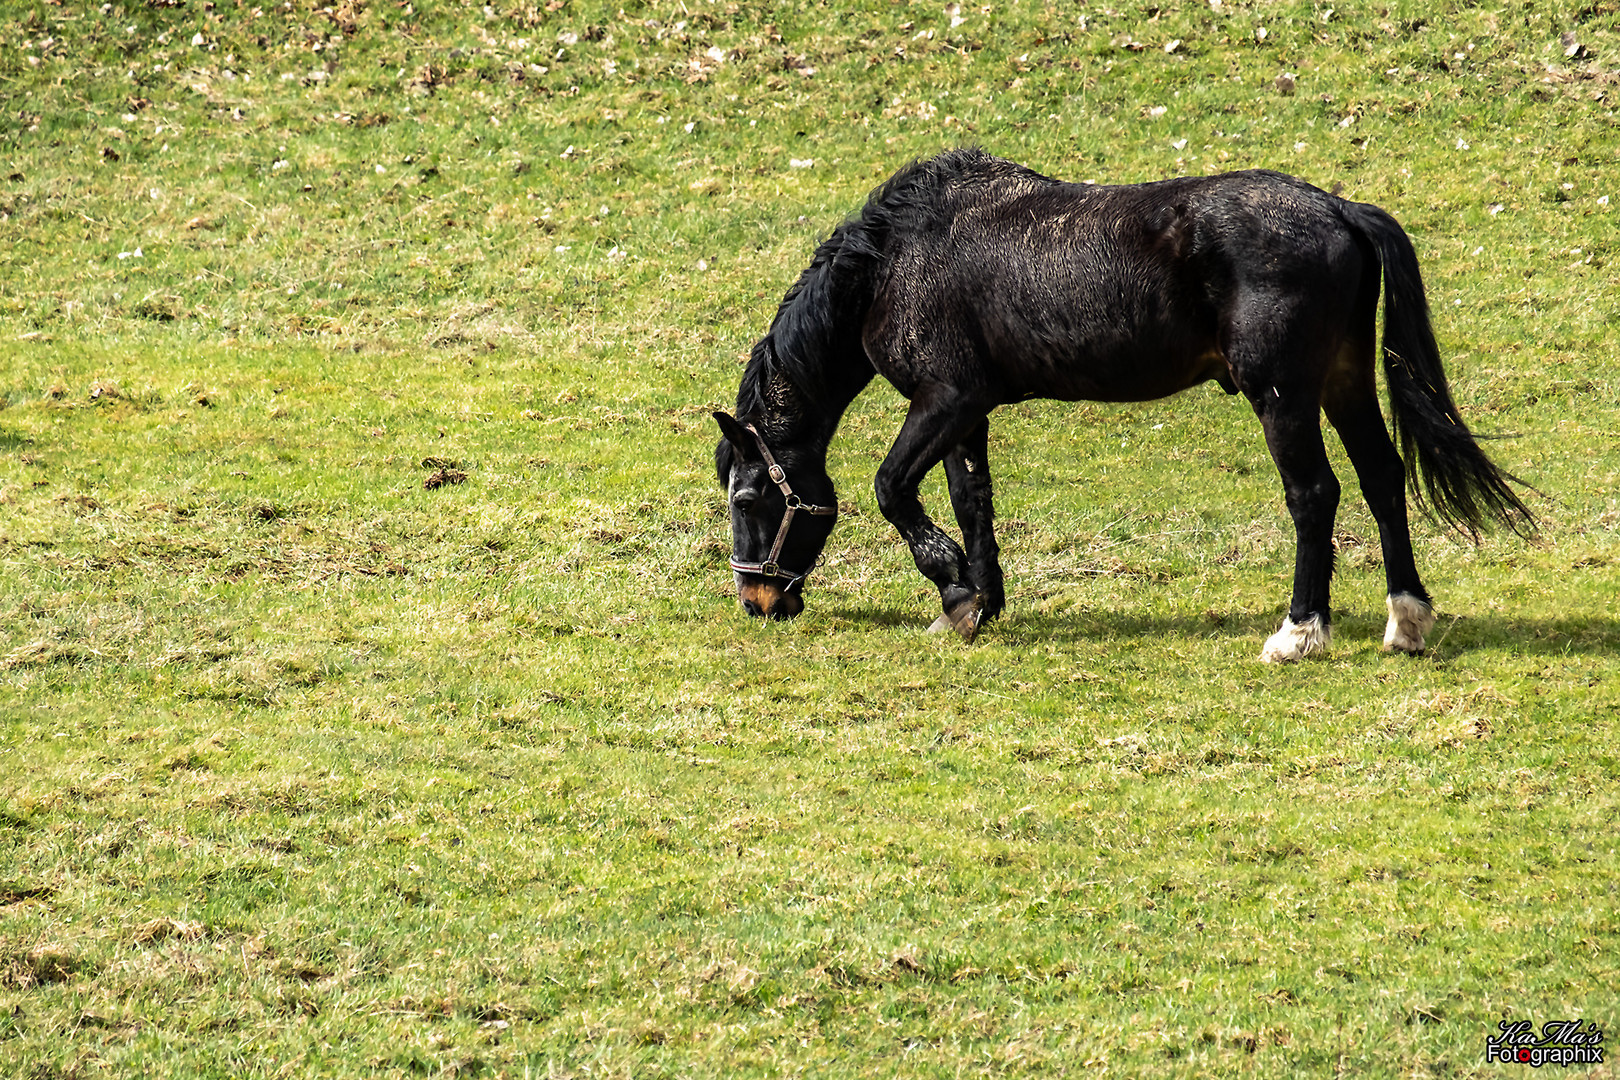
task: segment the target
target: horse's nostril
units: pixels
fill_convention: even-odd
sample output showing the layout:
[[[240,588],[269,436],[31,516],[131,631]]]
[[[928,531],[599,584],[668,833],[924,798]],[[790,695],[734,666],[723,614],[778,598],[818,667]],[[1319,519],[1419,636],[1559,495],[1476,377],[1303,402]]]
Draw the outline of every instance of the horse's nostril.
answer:
[[[800,614],[804,607],[802,599],[794,594],[788,593],[781,596],[770,610],[769,617],[775,620],[784,620],[793,618]]]
[[[766,614],[759,605],[754,600],[744,598],[740,601],[746,613],[755,617],[762,617]]]

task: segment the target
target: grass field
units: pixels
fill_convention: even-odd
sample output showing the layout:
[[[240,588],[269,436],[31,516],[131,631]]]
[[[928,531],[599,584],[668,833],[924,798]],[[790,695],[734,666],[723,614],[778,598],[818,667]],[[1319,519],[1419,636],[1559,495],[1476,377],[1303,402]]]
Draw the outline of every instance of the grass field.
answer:
[[[1274,1075],[1503,1076],[1484,1049],[1500,1020],[1618,1022],[1620,715],[1620,272],[1619,7],[1613,2],[1388,3],[1360,11],[1238,0],[1162,5],[598,3],[137,3],[0,5],[0,1073],[25,1077]],[[1345,463],[1332,653],[1280,669],[1254,659],[1285,611],[1294,545],[1278,482],[1249,409],[1210,386],[1153,405],[1019,404],[991,418],[1009,610],[971,645],[923,634],[938,600],[874,505],[870,483],[904,403],[876,386],[850,411],[831,455],[844,512],[798,621],[761,626],[735,605],[710,410],[731,406],[743,357],[822,236],[906,160],[968,142],[1065,178],[1128,182],[1246,167],[1274,167],[1391,210],[1415,239],[1459,404],[1501,465],[1534,485],[1541,537],[1469,543],[1419,522],[1415,545],[1441,617],[1424,658],[1387,657],[1377,536]]]

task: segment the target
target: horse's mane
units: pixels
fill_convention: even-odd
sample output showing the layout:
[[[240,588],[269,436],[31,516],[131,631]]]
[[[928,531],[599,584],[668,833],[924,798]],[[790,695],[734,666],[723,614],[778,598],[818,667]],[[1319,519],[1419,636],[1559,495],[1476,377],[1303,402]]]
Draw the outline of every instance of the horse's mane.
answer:
[[[993,157],[977,148],[963,148],[905,166],[872,192],[862,210],[842,223],[818,247],[811,262],[782,299],[768,332],[754,346],[737,395],[738,416],[763,416],[781,408],[780,379],[792,385],[813,409],[842,409],[873,374],[859,346],[859,331],[879,280],[892,237],[940,227],[951,218],[950,191],[969,183],[1015,175],[1035,176],[1023,167]],[[859,383],[845,395],[850,381]]]

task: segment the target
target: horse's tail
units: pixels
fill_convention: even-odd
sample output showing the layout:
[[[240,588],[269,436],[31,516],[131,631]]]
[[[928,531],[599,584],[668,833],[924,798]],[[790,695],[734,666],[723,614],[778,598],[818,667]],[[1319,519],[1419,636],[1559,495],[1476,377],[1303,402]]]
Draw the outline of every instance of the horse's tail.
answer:
[[[1416,255],[1409,237],[1391,215],[1376,206],[1345,201],[1341,203],[1346,221],[1376,249],[1385,284],[1385,318],[1382,352],[1395,434],[1404,459],[1411,488],[1420,507],[1476,539],[1487,518],[1495,518],[1519,534],[1527,537],[1536,531],[1535,517],[1508,484],[1524,482],[1500,469],[1487,457],[1465,424],[1451,396],[1433,330]]]

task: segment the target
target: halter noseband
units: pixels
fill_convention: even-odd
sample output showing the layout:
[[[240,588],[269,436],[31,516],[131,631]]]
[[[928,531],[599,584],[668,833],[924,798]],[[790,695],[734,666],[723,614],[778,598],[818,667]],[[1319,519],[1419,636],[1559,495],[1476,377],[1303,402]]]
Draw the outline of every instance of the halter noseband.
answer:
[[[789,579],[783,589],[789,589],[805,578],[814,567],[814,563],[797,573],[783,568],[778,561],[796,511],[802,511],[813,516],[837,516],[837,506],[821,506],[802,502],[793,492],[783,469],[775,460],[764,439],[752,424],[744,424],[744,428],[753,436],[767,467],[767,475],[778,487],[784,496],[786,507],[772,546],[765,560],[757,563],[741,563],[733,554],[729,566],[735,571],[755,574],[764,577]]]

